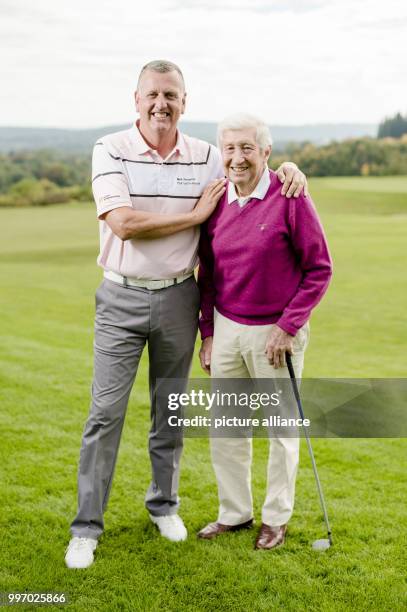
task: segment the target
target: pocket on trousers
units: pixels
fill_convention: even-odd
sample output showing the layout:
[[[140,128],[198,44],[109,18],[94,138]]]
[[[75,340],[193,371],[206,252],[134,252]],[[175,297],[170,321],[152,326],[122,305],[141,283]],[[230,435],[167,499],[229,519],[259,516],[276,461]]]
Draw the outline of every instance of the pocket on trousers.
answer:
[[[200,293],[195,277],[191,277],[191,278],[184,281],[183,286],[184,284],[183,290],[185,287],[185,292],[187,295],[185,299],[187,304],[189,305],[194,314],[198,312],[200,305]]]
[[[295,337],[294,344],[294,352],[304,352],[308,346],[310,333],[310,327],[308,321],[303,327],[299,329]]]
[[[100,293],[101,293],[104,282],[104,280],[103,279],[101,283],[96,290],[95,295],[95,303],[96,309],[100,301]]]

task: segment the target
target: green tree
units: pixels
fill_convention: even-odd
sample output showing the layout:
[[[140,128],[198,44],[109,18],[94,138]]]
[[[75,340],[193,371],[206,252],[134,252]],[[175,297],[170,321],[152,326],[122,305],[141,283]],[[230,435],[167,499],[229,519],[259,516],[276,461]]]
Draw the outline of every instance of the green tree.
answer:
[[[380,123],[378,131],[378,138],[392,137],[393,138],[400,138],[402,135],[407,133],[407,117],[403,117],[401,113],[397,113],[394,117],[386,118]]]

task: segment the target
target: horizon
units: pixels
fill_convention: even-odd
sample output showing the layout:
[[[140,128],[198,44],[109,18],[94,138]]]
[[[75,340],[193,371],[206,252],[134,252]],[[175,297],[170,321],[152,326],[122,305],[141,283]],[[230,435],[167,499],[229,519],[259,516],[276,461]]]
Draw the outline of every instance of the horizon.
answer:
[[[125,125],[131,125],[134,121],[120,121],[110,124],[87,125],[82,127],[74,126],[40,125],[4,125],[0,124],[0,129],[41,129],[81,131],[82,130],[92,130],[107,127],[113,127]],[[295,128],[312,127],[335,126],[377,126],[378,128],[380,122],[347,121],[327,122],[322,122],[282,124],[276,123],[268,123],[269,127],[282,128]],[[179,124],[195,123],[217,125],[218,121],[204,120],[180,119]]]

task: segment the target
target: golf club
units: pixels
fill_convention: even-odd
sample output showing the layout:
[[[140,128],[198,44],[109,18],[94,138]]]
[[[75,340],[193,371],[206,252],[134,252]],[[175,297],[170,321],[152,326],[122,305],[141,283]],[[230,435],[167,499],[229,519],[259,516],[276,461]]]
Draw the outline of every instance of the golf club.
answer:
[[[325,502],[316,464],[310,439],[305,427],[304,432],[316,482],[321,506],[327,531],[328,539],[319,539],[313,542],[312,547],[314,550],[323,551],[327,550],[333,544],[330,526]],[[290,354],[287,351],[286,356],[286,361],[290,376],[293,389],[301,419],[305,419],[300,396]]]

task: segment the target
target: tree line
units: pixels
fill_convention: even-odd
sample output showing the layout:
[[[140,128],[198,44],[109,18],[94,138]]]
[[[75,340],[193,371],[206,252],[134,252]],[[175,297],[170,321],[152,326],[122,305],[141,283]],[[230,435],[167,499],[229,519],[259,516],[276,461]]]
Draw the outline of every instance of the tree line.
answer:
[[[53,150],[32,150],[20,152],[0,154],[0,206],[14,206],[43,205],[61,203],[72,201],[88,201],[92,199],[92,193],[89,179],[91,168],[89,155],[65,153]]]
[[[277,167],[285,158],[295,162],[308,176],[366,176],[407,175],[407,135],[399,139],[381,139],[367,138],[353,139],[340,142],[333,142],[324,146],[316,146],[310,143],[289,146],[284,153],[272,159],[273,166]]]
[[[90,155],[81,154],[70,154],[52,150],[31,150],[0,155],[0,206],[18,206],[54,204],[75,201],[92,201],[92,195],[90,179],[91,169]],[[286,147],[285,151],[277,156],[272,155],[271,165],[274,169],[283,161],[288,159],[295,162],[308,176],[362,176],[407,175],[407,133],[400,138],[359,138],[317,146],[311,143],[292,144]]]

